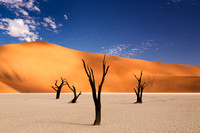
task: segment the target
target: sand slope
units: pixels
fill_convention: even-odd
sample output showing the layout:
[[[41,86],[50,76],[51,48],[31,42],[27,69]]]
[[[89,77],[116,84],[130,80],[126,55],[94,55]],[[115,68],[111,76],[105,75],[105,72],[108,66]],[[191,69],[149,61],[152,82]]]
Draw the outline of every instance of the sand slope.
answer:
[[[56,79],[60,81],[60,77],[66,78],[70,84],[74,84],[77,88],[78,91],[89,92],[91,91],[87,77],[85,73],[81,59],[85,60],[87,64],[93,68],[96,79],[98,85],[101,79],[102,73],[102,63],[103,55],[101,54],[89,53],[73,50],[43,41],[38,41],[34,42],[22,43],[4,45],[0,45],[0,59],[1,63],[0,68],[0,93],[7,92],[7,93],[24,92],[55,92],[50,86],[54,85]],[[152,62],[141,60],[124,58],[120,57],[107,55],[106,60],[110,67],[110,68],[103,87],[103,92],[133,92],[132,88],[136,86],[137,83],[132,73],[139,75],[142,68],[144,76],[143,81],[147,82],[149,87],[145,88],[145,92],[200,92],[200,66],[196,66],[175,64],[171,64],[156,62]],[[63,88],[63,92],[70,92],[66,85]]]

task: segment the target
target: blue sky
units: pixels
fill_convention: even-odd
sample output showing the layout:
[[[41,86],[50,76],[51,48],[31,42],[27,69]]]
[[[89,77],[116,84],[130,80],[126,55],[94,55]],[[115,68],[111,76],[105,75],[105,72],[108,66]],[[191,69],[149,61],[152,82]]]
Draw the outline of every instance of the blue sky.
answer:
[[[200,11],[200,0],[0,0],[0,45],[5,44],[42,40],[60,45],[66,47],[86,52],[101,53],[105,53],[124,57],[140,59],[151,61],[178,64],[200,65]]]

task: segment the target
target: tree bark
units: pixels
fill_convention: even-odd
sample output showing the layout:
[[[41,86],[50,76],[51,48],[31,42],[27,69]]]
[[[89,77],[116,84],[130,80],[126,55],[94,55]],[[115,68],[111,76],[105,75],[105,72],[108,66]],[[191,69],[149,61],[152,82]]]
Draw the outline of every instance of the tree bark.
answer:
[[[95,120],[93,125],[100,125],[101,121],[101,104],[99,102],[95,107],[95,114],[96,112],[95,116]]]
[[[72,101],[70,102],[72,103],[76,103],[76,102],[78,98],[81,94],[81,91],[76,97],[76,94],[74,94],[74,97]]]
[[[137,97],[137,99],[136,103],[142,103],[142,101],[141,97]]]
[[[60,98],[60,94],[61,90],[58,90],[56,95],[56,99],[59,99]]]

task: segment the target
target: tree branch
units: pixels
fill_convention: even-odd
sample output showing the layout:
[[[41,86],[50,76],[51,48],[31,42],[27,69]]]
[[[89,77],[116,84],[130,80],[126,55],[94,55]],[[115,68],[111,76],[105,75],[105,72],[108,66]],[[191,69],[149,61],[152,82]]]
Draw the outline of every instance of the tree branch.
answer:
[[[142,69],[139,80],[141,81],[142,75],[143,70]]]
[[[82,59],[85,71],[89,79],[89,75],[86,67],[85,61]]]
[[[55,86],[58,87],[57,83],[58,81],[56,79]]]
[[[139,80],[135,74],[133,74],[138,81],[139,81]]]
[[[107,66],[107,68],[106,67],[105,57],[106,57],[106,55],[104,55],[104,59],[103,59],[103,75],[102,75],[102,79],[100,85],[99,85],[99,90],[98,90],[98,101],[100,101],[100,96],[101,96],[101,89],[102,89],[102,85],[103,85],[105,79],[105,77],[109,69],[109,66]],[[106,69],[105,68],[106,68]]]
[[[135,88],[133,88],[136,94],[137,96],[138,94]]]
[[[92,75],[90,74],[94,72],[93,71],[90,67],[90,70],[88,66],[87,67],[85,61],[82,59],[85,71],[89,79],[90,84],[92,89],[93,99],[96,105],[97,102],[96,93],[95,81],[92,79],[94,79],[94,75]]]
[[[81,94],[81,90],[77,96],[77,99]]]
[[[147,85],[145,81],[141,86],[141,91],[143,91],[143,90]]]
[[[51,87],[56,91],[57,91],[52,85]]]
[[[76,88],[73,86],[72,85],[74,94],[76,97]]]

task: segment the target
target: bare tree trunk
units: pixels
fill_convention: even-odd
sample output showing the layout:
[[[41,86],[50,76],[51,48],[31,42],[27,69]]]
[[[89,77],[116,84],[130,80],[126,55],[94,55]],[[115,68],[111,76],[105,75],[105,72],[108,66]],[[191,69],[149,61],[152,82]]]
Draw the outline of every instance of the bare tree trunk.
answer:
[[[137,92],[135,88],[134,89],[135,92],[137,97],[137,101],[134,103],[142,103],[142,98],[143,90],[146,86],[146,82],[145,81],[142,85],[141,83],[142,77],[142,73],[143,69],[141,72],[141,74],[139,78],[135,75],[134,74],[135,77],[138,81]]]
[[[81,94],[81,92],[79,92],[78,96],[76,93],[76,89],[74,85],[72,85],[72,88],[67,81],[65,81],[69,88],[73,91],[74,95],[74,97],[70,103],[76,103],[76,102],[78,98]]]
[[[101,119],[101,104],[99,102],[95,107],[95,120],[93,125],[100,125]]]
[[[136,103],[139,103],[140,99],[140,97],[141,96],[137,95],[137,99]]]
[[[140,96],[137,98],[136,104],[137,103],[142,103],[142,100]]]
[[[140,101],[138,102],[142,103],[142,99],[143,89],[142,89],[140,97]]]
[[[60,94],[61,90],[62,89],[58,90],[56,95],[56,99],[59,99],[60,98]]]
[[[75,94],[73,100],[72,99],[71,103],[76,103],[76,102],[78,98],[81,94],[81,92],[76,96]]]
[[[95,106],[95,120],[93,124],[94,125],[100,125],[101,121],[101,92],[102,88],[105,78],[106,75],[108,71],[109,67],[109,66],[106,67],[105,59],[105,55],[104,54],[103,65],[103,74],[101,82],[99,86],[98,92],[98,96],[96,96],[96,90],[95,81],[94,74],[92,68],[90,68],[87,66],[86,65],[84,60],[82,59],[85,71],[89,79],[90,84],[92,89],[92,93],[93,99]]]
[[[59,99],[60,97],[61,90],[63,86],[63,85],[67,85],[65,83],[65,79],[62,79],[62,76],[61,79],[62,81],[60,85],[58,86],[57,84],[57,80],[56,79],[55,86],[51,86],[56,92],[56,99]]]

